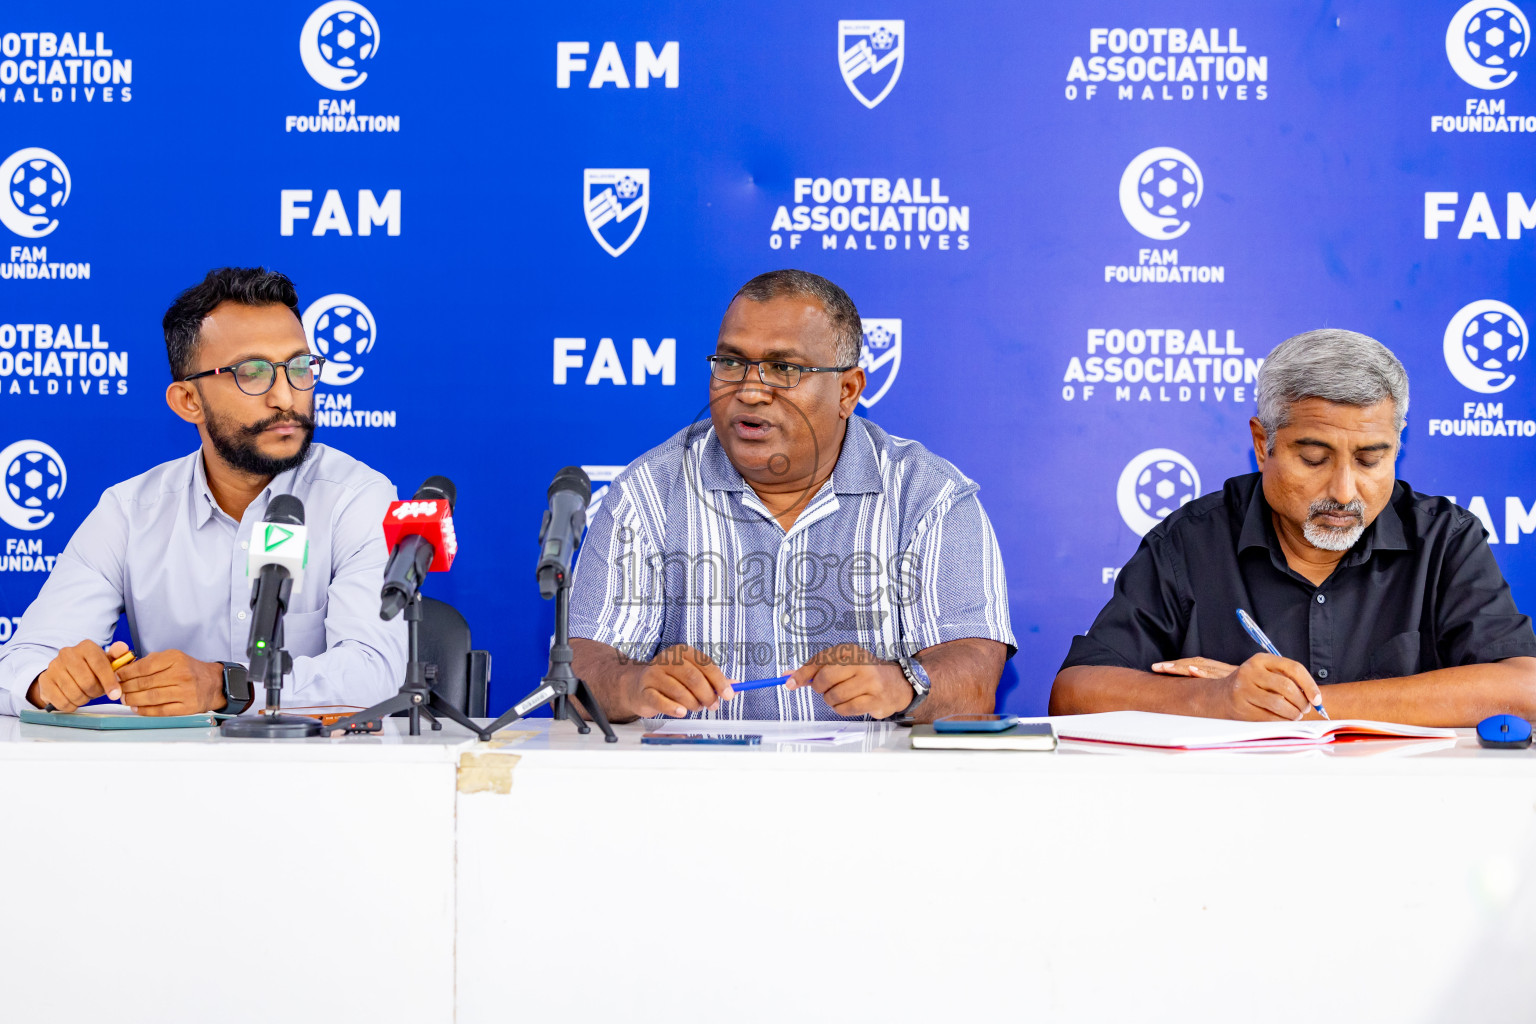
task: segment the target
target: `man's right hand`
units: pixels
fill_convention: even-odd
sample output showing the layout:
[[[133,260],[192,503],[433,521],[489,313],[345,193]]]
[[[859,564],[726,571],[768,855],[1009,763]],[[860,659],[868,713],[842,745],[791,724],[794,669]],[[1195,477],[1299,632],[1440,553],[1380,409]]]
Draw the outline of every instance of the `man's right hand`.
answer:
[[[119,640],[105,650],[92,641],[85,640],[60,652],[32,684],[26,698],[36,707],[41,708],[50,703],[58,711],[73,712],[91,700],[104,694],[116,701],[121,696],[121,684],[111,666],[112,661],[128,651],[129,647]]]
[[[1305,666],[1296,661],[1264,653],[1253,656],[1223,678],[1214,681],[1214,717],[1261,721],[1293,721],[1301,719],[1320,697],[1318,688]]]
[[[718,708],[720,701],[735,697],[728,679],[707,655],[687,645],[678,644],[663,650],[648,664],[639,667],[627,680],[627,705],[634,713],[644,717],[683,717],[694,711]]]

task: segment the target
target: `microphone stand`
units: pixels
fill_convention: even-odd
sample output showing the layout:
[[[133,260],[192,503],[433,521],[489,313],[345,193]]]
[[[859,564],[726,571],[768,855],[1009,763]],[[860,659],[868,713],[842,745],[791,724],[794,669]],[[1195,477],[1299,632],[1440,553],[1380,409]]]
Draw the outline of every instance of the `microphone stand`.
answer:
[[[585,682],[576,676],[572,667],[573,653],[569,643],[569,618],[570,582],[568,577],[559,584],[556,596],[555,635],[550,651],[549,670],[535,690],[484,729],[482,735],[484,739],[543,705],[552,703],[552,718],[573,721],[579,734],[589,734],[590,728],[571,704],[577,701],[602,731],[606,742],[615,743],[617,738],[604,712]]]
[[[254,716],[237,716],[226,719],[220,726],[222,736],[238,738],[302,738],[322,735],[321,722],[305,716],[288,715],[280,713],[280,698],[283,676],[292,671],[292,658],[284,648],[284,621],[288,581],[284,579],[283,600],[279,602],[275,624],[264,661],[261,681],[266,691],[266,710]],[[251,686],[257,685],[257,679],[250,679]]]
[[[337,721],[328,728],[333,737],[356,727],[368,726],[399,711],[407,712],[410,736],[421,736],[421,717],[426,717],[435,732],[443,729],[438,717],[446,717],[467,729],[483,741],[489,739],[490,731],[484,730],[465,714],[443,700],[432,688],[437,669],[436,665],[422,665],[419,649],[419,629],[423,616],[421,595],[419,589],[403,609],[408,631],[408,657],[405,681],[397,694],[369,708]]]

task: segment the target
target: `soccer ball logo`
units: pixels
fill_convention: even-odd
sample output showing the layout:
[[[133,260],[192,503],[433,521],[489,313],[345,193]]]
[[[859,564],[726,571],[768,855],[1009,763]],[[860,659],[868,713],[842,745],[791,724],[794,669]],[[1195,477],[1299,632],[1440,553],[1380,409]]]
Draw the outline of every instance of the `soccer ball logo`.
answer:
[[[1174,158],[1158,160],[1146,168],[1139,181],[1140,188],[1139,197],[1145,209],[1161,217],[1176,217],[1193,204],[1196,194],[1196,178],[1194,170],[1187,164]]]
[[[1518,76],[1512,65],[1529,49],[1531,27],[1523,12],[1509,0],[1471,0],[1454,15],[1447,29],[1446,48],[1448,58],[1454,70],[1467,83],[1482,89],[1499,89],[1509,84]]]
[[[46,215],[62,204],[65,194],[65,179],[62,167],[53,161],[42,158],[26,161],[13,175],[10,184],[13,202],[24,212],[33,215]]]
[[[619,198],[627,200],[632,199],[639,194],[640,188],[639,184],[633,177],[625,175],[614,187]]]
[[[334,67],[344,69],[354,68],[370,56],[374,48],[374,30],[370,20],[362,19],[354,11],[344,11],[324,21],[319,32],[319,49],[323,58]]]
[[[353,296],[336,293],[321,297],[305,308],[301,322],[312,351],[327,358],[321,370],[321,382],[333,386],[344,386],[356,381],[364,372],[360,359],[377,345],[377,322],[368,307]]]
[[[1186,154],[1170,147],[1154,147],[1136,156],[1125,168],[1120,183],[1119,195],[1122,211],[1130,225],[1143,235],[1158,240],[1170,240],[1181,236],[1189,229],[1188,213],[1199,203],[1203,193],[1203,178],[1197,164]]]
[[[870,33],[869,40],[873,48],[877,50],[888,50],[895,43],[895,36],[889,27],[882,25]]]
[[[1444,335],[1444,354],[1448,367],[1459,382],[1473,391],[1490,394],[1503,391],[1515,382],[1514,366],[1525,358],[1529,345],[1529,331],[1521,315],[1507,304],[1494,300],[1482,300],[1463,307],[1451,320]]]
[[[1151,449],[1136,456],[1124,468],[1117,484],[1117,503],[1123,519],[1130,528],[1139,535],[1143,535],[1172,513],[1199,495],[1201,487],[1198,471],[1186,457],[1170,449]]]
[[[63,460],[52,447],[36,439],[15,442],[0,453],[0,518],[13,527],[24,530],[36,530],[45,527],[53,520],[55,504],[65,490],[67,479]]]
[[[380,43],[380,25],[368,9],[354,0],[331,0],[313,11],[301,29],[300,46],[301,61],[312,78],[326,88],[337,91],[351,90],[364,83],[368,74],[360,68],[377,54]]]
[[[870,348],[882,350],[890,346],[894,336],[893,332],[883,325],[874,325],[865,335],[865,340]]]
[[[34,146],[17,151],[0,163],[0,184],[4,190],[0,202],[0,222],[17,235],[34,238],[46,236],[58,226],[57,211],[67,203],[71,189],[70,174],[62,160],[50,151]]]

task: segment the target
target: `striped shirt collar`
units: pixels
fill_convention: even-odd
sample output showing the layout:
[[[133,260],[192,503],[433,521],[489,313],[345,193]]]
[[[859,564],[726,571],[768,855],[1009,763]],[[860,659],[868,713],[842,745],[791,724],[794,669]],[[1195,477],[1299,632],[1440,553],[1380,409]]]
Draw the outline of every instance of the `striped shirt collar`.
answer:
[[[831,489],[834,494],[881,493],[884,488],[873,440],[862,418],[854,416],[847,420],[841,450],[831,478]],[[699,481],[704,490],[746,493],[751,489],[729,458],[714,429],[709,426],[699,456]],[[690,431],[683,436],[685,449],[691,449],[694,434]]]

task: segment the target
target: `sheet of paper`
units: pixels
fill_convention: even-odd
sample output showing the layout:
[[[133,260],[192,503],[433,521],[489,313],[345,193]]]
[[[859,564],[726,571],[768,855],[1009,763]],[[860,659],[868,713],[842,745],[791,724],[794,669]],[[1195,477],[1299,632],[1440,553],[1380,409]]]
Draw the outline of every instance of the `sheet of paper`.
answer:
[[[762,735],[764,743],[816,742],[837,745],[862,741],[869,733],[867,725],[861,722],[848,723],[792,722],[706,719],[667,719],[648,721],[648,731],[669,735],[689,734],[714,736],[751,734]]]

